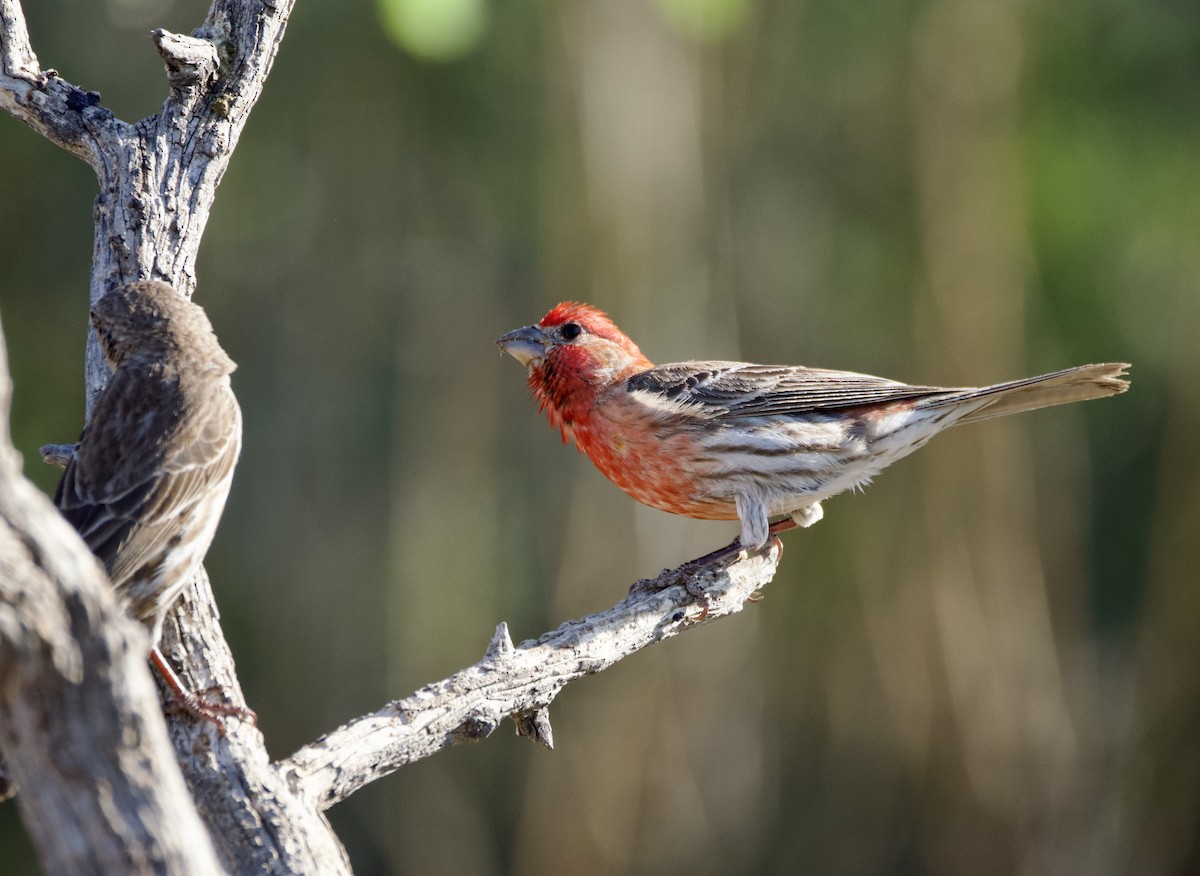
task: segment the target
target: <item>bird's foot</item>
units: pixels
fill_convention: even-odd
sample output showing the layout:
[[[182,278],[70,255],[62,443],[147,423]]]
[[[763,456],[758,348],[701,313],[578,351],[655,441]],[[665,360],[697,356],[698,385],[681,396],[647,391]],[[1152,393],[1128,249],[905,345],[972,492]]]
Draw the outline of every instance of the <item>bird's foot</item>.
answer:
[[[687,578],[684,584],[686,590],[695,600],[698,606],[697,613],[689,616],[688,620],[694,623],[698,623],[708,617],[713,604],[711,595],[707,592],[698,576],[693,575]]]
[[[186,712],[201,722],[211,723],[222,737],[226,734],[225,719],[233,717],[252,725],[257,723],[257,714],[247,707],[227,702],[227,695],[220,685],[214,685],[199,691],[189,691],[157,647],[151,649],[151,662],[165,681],[175,700],[168,708]]]
[[[221,736],[226,735],[225,719],[232,717],[255,726],[257,722],[257,714],[247,707],[239,706],[226,701],[227,695],[219,685],[214,685],[201,691],[188,691],[180,698],[176,694],[176,700],[169,708],[186,712],[201,722],[211,723]]]
[[[706,564],[703,559],[690,561],[674,569],[665,569],[657,578],[637,580],[630,588],[629,595],[643,593],[657,593],[675,586],[683,586],[690,596],[694,598],[699,605],[698,614],[687,616],[690,621],[703,620],[711,610],[712,600],[701,580]]]
[[[758,588],[753,591],[746,597],[746,601],[752,603],[757,603],[765,599],[765,594],[762,588]],[[783,545],[782,540],[775,536],[771,540],[773,546],[777,553],[776,562],[782,557],[783,549]]]
[[[698,613],[688,616],[688,621],[697,622],[706,619],[712,608],[712,598],[705,586],[706,572],[715,567],[727,565],[745,558],[750,551],[743,548],[738,538],[730,543],[699,558],[689,561],[674,569],[665,570],[655,579],[639,579],[630,587],[629,594],[661,591],[673,586],[683,586],[698,605]],[[798,527],[797,522],[789,517],[778,521],[769,527],[770,538],[768,543],[782,555],[783,545],[777,534]],[[763,595],[757,591],[748,598],[753,602],[761,601]]]
[[[676,586],[682,586],[698,605],[697,613],[688,616],[688,620],[695,622],[703,620],[708,616],[712,606],[712,599],[705,586],[709,570],[717,561],[728,555],[738,554],[741,550],[740,545],[736,540],[731,544],[695,560],[689,561],[674,569],[666,569],[655,579],[640,579],[631,586],[630,594],[649,592],[657,592]]]
[[[678,571],[691,575],[701,568],[714,566],[720,563],[724,565],[743,559],[751,552],[756,552],[772,542],[781,555],[783,546],[778,534],[795,528],[799,525],[794,519],[789,517],[777,521],[769,526],[768,531],[769,537],[766,543],[758,548],[747,549],[742,546],[740,539],[736,539],[729,544],[681,566]]]

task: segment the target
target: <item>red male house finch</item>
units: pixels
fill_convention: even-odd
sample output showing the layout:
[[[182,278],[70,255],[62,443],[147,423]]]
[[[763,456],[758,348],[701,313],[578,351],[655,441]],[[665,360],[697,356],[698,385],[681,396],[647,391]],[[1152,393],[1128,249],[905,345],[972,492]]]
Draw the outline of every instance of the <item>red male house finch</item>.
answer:
[[[851,488],[864,486],[884,467],[915,450],[948,426],[1048,406],[1125,392],[1124,364],[1089,365],[983,388],[946,388],[909,385],[863,374],[792,366],[767,366],[738,362],[694,361],[656,366],[603,313],[588,305],[564,301],[537,323],[499,337],[497,345],[529,368],[529,387],[550,419],[614,483],[637,500],[661,510],[701,519],[738,519],[741,524],[740,547],[758,549],[773,532],[814,523],[822,517],[821,501]],[[785,521],[769,526],[770,517],[787,514]]]
[[[229,380],[236,366],[219,344],[204,310],[161,281],[140,281],[117,288],[98,300],[90,315],[113,376],[99,399],[59,484],[53,501],[103,564],[124,605],[151,630],[152,661],[186,706],[198,714],[239,713],[243,710],[201,703],[184,689],[158,649],[164,618],[202,561],[212,541],[228,495],[241,444],[242,417]]]

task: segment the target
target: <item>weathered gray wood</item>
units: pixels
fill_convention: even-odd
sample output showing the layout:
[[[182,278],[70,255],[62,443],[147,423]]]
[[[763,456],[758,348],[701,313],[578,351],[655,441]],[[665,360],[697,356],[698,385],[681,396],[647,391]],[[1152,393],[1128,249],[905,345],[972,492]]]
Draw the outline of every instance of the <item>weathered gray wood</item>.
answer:
[[[740,612],[748,600],[773,577],[780,553],[771,545],[726,567],[694,572],[713,601],[707,615],[699,622],[692,619],[699,613],[694,598],[679,584],[657,592],[638,592],[603,612],[568,622],[536,639],[514,647],[505,624],[500,625],[480,662],[331,732],[278,764],[295,791],[326,809],[364,785],[412,762],[459,743],[485,738],[506,718],[513,718],[518,732],[553,748],[547,707],[567,683],[602,670],[645,647],[705,623]],[[666,570],[659,582],[679,579],[679,570]]]

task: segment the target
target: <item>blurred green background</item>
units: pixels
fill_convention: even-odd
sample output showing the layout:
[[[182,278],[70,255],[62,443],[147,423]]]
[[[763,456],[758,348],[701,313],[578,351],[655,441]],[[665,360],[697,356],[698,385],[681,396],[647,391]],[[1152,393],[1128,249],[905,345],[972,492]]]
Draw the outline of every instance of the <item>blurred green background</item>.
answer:
[[[955,430],[887,472],[865,494],[831,499],[820,526],[788,535],[782,569],[760,605],[568,687],[554,708],[555,753],[504,732],[413,766],[364,790],[329,813],[360,874],[826,873],[849,874],[1179,874],[1200,872],[1200,391],[1200,5],[1180,0],[807,0],[452,0],[300,0],[272,75],[221,187],[200,257],[198,296],[235,361],[247,438],[231,501],[207,564],[248,696],[275,755],[477,660],[500,619],[521,639],[621,599],[629,583],[727,542],[737,525],[684,520],[636,506],[556,437],[528,397],[522,370],[492,340],[569,297],[600,305],[656,360],[734,358],[846,368],[923,383],[980,384],[1092,361],[1135,362],[1128,395]],[[35,449],[79,434],[94,178],[87,167],[7,117],[0,118],[0,306],[15,378],[14,435],[30,476],[49,493],[57,478]],[[192,30],[207,8],[197,0],[41,0],[24,4],[38,58],[130,121],[156,111],[167,91],[149,29]],[[0,868],[8,875],[37,871],[13,806],[0,807]]]

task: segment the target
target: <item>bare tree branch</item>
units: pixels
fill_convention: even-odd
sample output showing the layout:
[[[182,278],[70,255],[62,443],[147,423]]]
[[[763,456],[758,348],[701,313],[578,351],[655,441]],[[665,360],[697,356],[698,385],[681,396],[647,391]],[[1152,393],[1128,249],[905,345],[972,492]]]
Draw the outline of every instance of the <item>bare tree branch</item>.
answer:
[[[481,662],[349,723],[300,750],[277,765],[294,791],[324,809],[342,800],[362,786],[405,765],[462,742],[484,739],[507,717],[514,718],[518,732],[553,748],[547,707],[566,684],[586,675],[598,673],[642,648],[721,617],[741,612],[745,602],[773,578],[780,553],[771,545],[724,568],[668,570],[634,594],[607,611],[562,624],[559,628],[515,648],[504,623],[499,626]],[[698,623],[692,620],[698,604],[683,585],[653,592],[655,587],[679,580],[684,570],[691,573],[713,600],[707,615]]]
[[[156,29],[150,34],[166,64],[168,80],[172,88],[186,97],[189,89],[202,88],[220,75],[220,61],[217,48],[211,41],[171,33],[162,29]]]
[[[348,874],[352,871],[345,852],[325,817],[316,807],[296,795],[280,772],[271,765],[262,735],[256,727],[237,720],[227,722],[227,734],[216,739],[189,714],[180,710],[167,716],[167,726],[185,777],[227,868],[233,873],[293,873]],[[224,638],[207,575],[203,571],[186,591],[177,610],[168,619],[161,647],[190,689],[199,690],[218,685],[233,703],[245,705],[232,655]]]
[[[105,161],[105,154],[112,151],[118,142],[131,136],[131,126],[116,119],[111,112],[99,105],[99,94],[81,89],[65,81],[52,69],[42,69],[32,48],[20,3],[16,0],[0,0],[0,106],[54,143],[83,159],[99,172]]]

